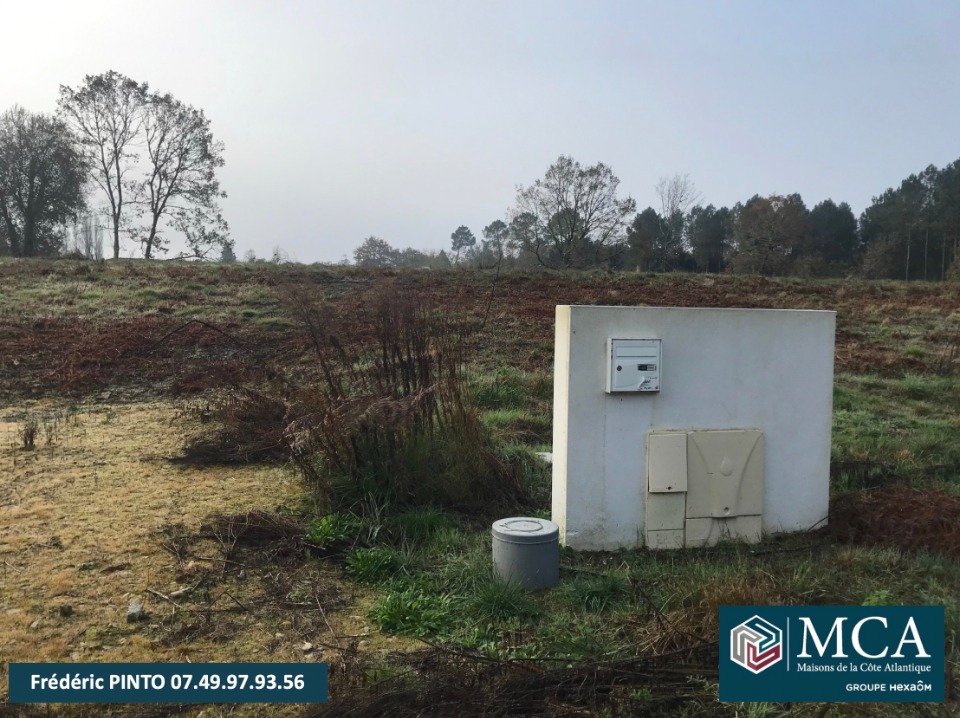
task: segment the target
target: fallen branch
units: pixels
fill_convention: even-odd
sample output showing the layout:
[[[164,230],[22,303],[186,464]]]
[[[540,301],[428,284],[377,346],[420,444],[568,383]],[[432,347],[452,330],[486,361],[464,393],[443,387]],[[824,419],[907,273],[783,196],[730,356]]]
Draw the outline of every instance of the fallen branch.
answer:
[[[166,334],[143,353],[147,354],[151,354],[172,336],[182,331],[193,324],[197,324],[214,331],[220,334],[240,348],[251,353],[255,353],[242,342],[224,330],[210,323],[196,319],[191,319]]]
[[[187,610],[182,606],[175,601],[169,596],[150,588],[146,588],[147,592],[169,602],[174,605],[176,609],[183,610]]]

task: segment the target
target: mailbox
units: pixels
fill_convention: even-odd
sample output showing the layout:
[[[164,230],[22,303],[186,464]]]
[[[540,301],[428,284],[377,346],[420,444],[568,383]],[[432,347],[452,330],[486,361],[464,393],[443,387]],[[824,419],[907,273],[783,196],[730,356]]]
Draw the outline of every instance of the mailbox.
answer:
[[[639,393],[660,391],[661,361],[661,339],[622,339],[608,338],[607,343],[607,364],[606,393]]]

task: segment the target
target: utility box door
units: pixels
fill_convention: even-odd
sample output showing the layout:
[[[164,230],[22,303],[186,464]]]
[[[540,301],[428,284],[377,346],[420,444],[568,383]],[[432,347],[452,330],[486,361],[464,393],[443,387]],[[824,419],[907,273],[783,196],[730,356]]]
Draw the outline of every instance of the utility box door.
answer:
[[[606,393],[639,393],[660,391],[661,361],[661,339],[620,339],[608,338],[607,343],[607,372]]]
[[[688,436],[688,492],[686,508],[687,518],[725,518],[733,516],[761,515],[763,511],[764,477],[764,444],[762,431],[756,430],[707,430],[690,432]]]
[[[648,492],[655,493],[687,492],[687,433],[649,433],[647,441]]]

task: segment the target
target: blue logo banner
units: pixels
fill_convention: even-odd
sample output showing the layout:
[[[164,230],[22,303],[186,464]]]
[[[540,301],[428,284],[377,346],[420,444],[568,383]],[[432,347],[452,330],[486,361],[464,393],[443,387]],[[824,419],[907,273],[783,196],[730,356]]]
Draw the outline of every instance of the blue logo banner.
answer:
[[[314,703],[327,701],[328,666],[323,663],[10,663],[9,668],[9,703]]]
[[[944,607],[878,607],[812,606],[808,607],[732,606],[720,608],[720,644],[719,699],[724,702],[935,702],[944,700]]]

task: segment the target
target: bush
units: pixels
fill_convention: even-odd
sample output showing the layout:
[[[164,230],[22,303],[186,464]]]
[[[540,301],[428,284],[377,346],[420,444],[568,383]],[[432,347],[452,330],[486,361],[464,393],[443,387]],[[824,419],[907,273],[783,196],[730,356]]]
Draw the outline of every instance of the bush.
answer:
[[[528,496],[511,467],[500,459],[470,400],[463,374],[463,349],[470,329],[399,285],[393,283],[378,290],[365,303],[359,326],[370,327],[369,335],[337,333],[337,317],[320,304],[305,299],[302,292],[285,297],[285,304],[309,333],[317,361],[319,383],[309,391],[299,392],[292,408],[296,418],[287,424],[286,435],[296,462],[315,485],[331,497],[336,507],[367,513],[371,507],[411,507],[432,504],[466,514],[484,516],[524,504]]]

